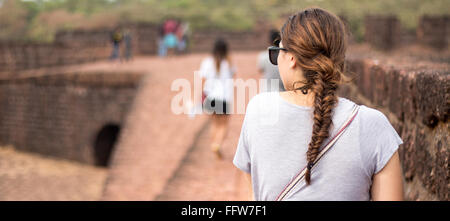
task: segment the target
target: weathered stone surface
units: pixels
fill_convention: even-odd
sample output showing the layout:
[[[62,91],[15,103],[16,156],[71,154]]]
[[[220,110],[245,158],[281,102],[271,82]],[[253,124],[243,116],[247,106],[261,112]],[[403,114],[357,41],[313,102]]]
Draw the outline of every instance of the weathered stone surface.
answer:
[[[437,183],[436,190],[437,195],[439,196],[441,200],[450,200],[450,193],[449,189],[450,181],[450,173],[449,160],[450,152],[448,144],[449,144],[449,140],[448,136],[442,138],[437,141],[436,150],[436,158],[435,163],[438,169],[435,171],[436,183]],[[449,131],[447,126],[447,128],[447,134]]]
[[[403,165],[403,168],[404,176],[407,182],[411,181],[414,177],[415,173],[415,169],[414,165],[416,164],[415,145],[416,139],[415,140],[416,131],[416,127],[406,127],[405,125],[405,127],[401,134],[402,139],[404,143],[403,146],[399,151],[400,158]]]
[[[403,98],[401,92],[402,94],[402,89],[400,86],[400,76],[398,70],[392,69],[388,74],[387,76],[389,88],[389,93],[387,97],[385,98],[389,100],[389,104],[388,106],[391,111],[399,118],[401,118],[402,112],[401,108],[402,104],[402,100]]]
[[[448,158],[449,155],[448,146],[443,148],[442,145],[443,140],[438,139],[437,142],[431,138],[427,136],[429,132],[427,128],[418,127],[416,137],[415,153],[416,161],[414,165],[416,174],[422,182],[426,188],[428,190],[433,194],[437,195],[440,200],[448,200],[449,195],[448,184],[449,175]],[[448,137],[443,136],[444,142],[448,142]],[[421,162],[416,162],[419,158]]]
[[[400,70],[399,73],[400,77],[399,81],[399,86],[401,89],[401,94],[402,102],[400,102],[402,111],[399,119],[403,121],[406,118],[411,119],[415,119],[417,114],[416,93],[417,95],[415,80],[416,82],[415,74],[413,73],[402,70]]]
[[[450,72],[444,72],[429,71],[417,73],[416,79],[417,97],[417,106],[419,114],[421,117],[424,124],[428,126],[433,127],[437,124],[437,120],[445,122],[447,121],[450,110]]]
[[[357,90],[340,90],[346,93],[355,93],[350,97],[365,97],[361,99],[366,105],[374,107],[382,107],[388,117],[392,117],[390,120],[393,126],[401,136],[404,142],[403,147],[399,149],[400,156],[404,171],[404,175],[408,191],[408,199],[413,200],[430,199],[449,200],[449,166],[448,161],[449,155],[449,127],[447,122],[449,110],[449,83],[450,77],[448,68],[442,68],[434,69],[434,66],[415,68],[412,62],[409,67],[403,62],[401,66],[383,64],[383,60],[353,57],[347,61],[349,72],[358,72],[359,77],[354,86]]]

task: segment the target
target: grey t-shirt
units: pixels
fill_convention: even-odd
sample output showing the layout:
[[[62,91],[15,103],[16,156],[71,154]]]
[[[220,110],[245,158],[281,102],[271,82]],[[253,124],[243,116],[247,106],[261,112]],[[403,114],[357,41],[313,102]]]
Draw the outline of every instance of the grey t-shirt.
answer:
[[[312,135],[313,117],[313,107],[299,106],[282,99],[278,92],[265,92],[257,95],[250,100],[246,112],[233,162],[235,166],[244,171],[251,174],[254,198],[256,200],[275,200],[278,195],[289,181],[306,165],[306,152]],[[403,142],[384,114],[377,110],[360,104],[359,113],[332,147],[321,159],[311,172],[311,185],[306,185],[304,179],[286,196],[285,200],[370,200],[370,192],[372,181],[372,176],[380,171]],[[338,96],[338,103],[333,111],[332,124],[329,137],[324,141],[322,147],[335,135],[340,127],[348,118],[355,103],[348,99]]]

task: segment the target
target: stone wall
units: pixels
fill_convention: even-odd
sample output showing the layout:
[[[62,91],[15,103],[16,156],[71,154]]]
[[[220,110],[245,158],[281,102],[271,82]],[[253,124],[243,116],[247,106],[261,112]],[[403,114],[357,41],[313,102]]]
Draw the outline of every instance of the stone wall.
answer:
[[[91,62],[108,58],[111,52],[110,34],[113,30],[107,29],[98,30],[78,30],[59,32],[55,37],[55,43],[49,44],[6,42],[0,42],[0,73],[54,66],[59,66]],[[372,15],[366,17],[364,21],[365,27],[365,40],[372,45],[383,50],[390,50],[405,45],[411,44],[417,41],[428,46],[439,49],[448,48],[450,20],[448,16],[425,16],[421,18],[416,33],[412,33],[404,29],[395,16],[382,16]],[[254,30],[238,31],[226,31],[213,29],[197,30],[190,35],[189,44],[189,52],[205,52],[211,50],[216,39],[220,37],[228,41],[231,50],[264,50],[268,45],[268,32],[270,28],[270,23],[260,21]],[[129,29],[132,37],[132,47],[134,55],[156,55],[158,48],[159,28],[157,24],[144,23],[120,24],[123,29]]]
[[[17,149],[34,152],[46,155],[64,158],[90,164],[99,164],[99,157],[105,157],[104,153],[96,153],[98,145],[102,146],[109,140],[97,140],[111,133],[118,133],[135,95],[137,86],[141,75],[132,73],[78,73],[50,75],[4,80],[0,80],[0,146],[11,145]]]
[[[367,58],[363,59],[356,55],[352,55],[348,60],[348,73],[357,73],[356,78],[353,84],[346,85],[341,88],[339,93],[360,103],[380,110],[386,115],[404,141],[399,150],[404,176],[406,196],[407,200],[449,200],[449,181],[450,177],[449,162],[450,151],[449,140],[449,129],[448,120],[450,105],[450,69],[448,65],[438,66],[433,65],[418,67],[413,64],[400,66],[392,65],[385,65],[384,62]]]
[[[419,24],[417,30],[417,36],[418,40],[421,44],[426,45],[432,47],[436,49],[444,49],[448,48],[450,39],[450,18],[449,14],[444,16],[424,16],[420,19]]]
[[[380,49],[389,50],[393,49],[399,45],[401,40],[400,38],[401,32],[401,26],[399,20],[394,16],[380,16],[373,15],[369,16],[366,16],[364,22],[364,29],[365,27],[364,36],[365,41],[374,46]]]
[[[138,23],[130,25],[132,33],[133,44],[133,48],[136,54],[145,55],[156,55],[158,51],[158,43],[159,29],[158,25],[154,24],[146,23]]]
[[[0,42],[0,73],[16,73],[23,70],[44,68],[57,66],[72,65],[108,59],[112,51],[110,36],[112,31],[107,28],[102,30],[78,30],[57,32],[53,43],[33,43],[11,42]],[[156,26],[149,24],[131,24],[122,27],[129,29],[132,37],[132,46],[134,50],[134,54],[154,55],[157,51],[157,31]],[[122,44],[121,54],[122,53],[124,44]]]
[[[110,56],[112,49],[110,37],[112,30],[106,29],[100,30],[81,30],[65,31],[57,33],[53,43],[32,43],[10,42],[0,42],[0,75],[3,73],[15,73],[22,70],[35,69],[57,66],[71,65],[90,62],[107,59]],[[259,28],[255,31],[243,31],[235,32],[216,30],[204,30],[194,31],[191,35],[189,41],[189,51],[194,52],[203,52],[211,50],[215,40],[220,36],[229,42],[231,50],[264,50],[268,45],[268,30]],[[159,30],[159,26],[155,24],[145,23],[137,23],[133,24],[123,24],[119,27],[129,30],[131,34],[133,55],[156,55],[158,50]],[[122,43],[121,54],[124,46]]]
[[[212,50],[215,40],[220,37],[227,41],[228,44],[231,51],[256,50],[265,50],[269,45],[268,41],[269,37],[269,31],[254,31],[228,32],[216,30],[202,30],[192,34],[191,39],[190,51],[199,52],[208,52]]]
[[[110,30],[79,30],[58,32],[53,43],[12,42],[0,42],[0,72],[15,73],[15,72],[30,69],[35,69],[58,66],[71,65],[107,59],[111,53],[110,38]]]
[[[448,49],[450,38],[450,18],[448,15],[438,16],[428,16],[426,15],[421,17],[418,22],[418,26],[415,32],[408,31],[400,23],[396,16],[369,15],[365,17],[364,24],[365,31],[364,36],[365,41],[377,48],[384,50],[391,50],[403,46],[418,43],[431,48],[442,50]]]

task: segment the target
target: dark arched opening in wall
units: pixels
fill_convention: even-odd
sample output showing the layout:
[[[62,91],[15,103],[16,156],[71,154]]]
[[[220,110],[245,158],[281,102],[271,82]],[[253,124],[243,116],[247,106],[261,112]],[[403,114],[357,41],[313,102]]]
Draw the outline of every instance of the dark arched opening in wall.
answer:
[[[94,145],[94,152],[95,164],[98,166],[102,166],[107,167],[109,164],[110,158],[117,140],[120,132],[120,128],[119,125],[113,124],[107,124],[101,129],[97,135]]]

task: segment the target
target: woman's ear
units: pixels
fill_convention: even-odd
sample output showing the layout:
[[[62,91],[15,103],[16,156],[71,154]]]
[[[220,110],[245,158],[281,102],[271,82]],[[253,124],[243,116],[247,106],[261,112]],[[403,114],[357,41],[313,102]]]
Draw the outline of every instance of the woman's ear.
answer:
[[[290,54],[288,54],[289,56],[289,67],[293,69],[296,67],[296,61],[295,57]]]

